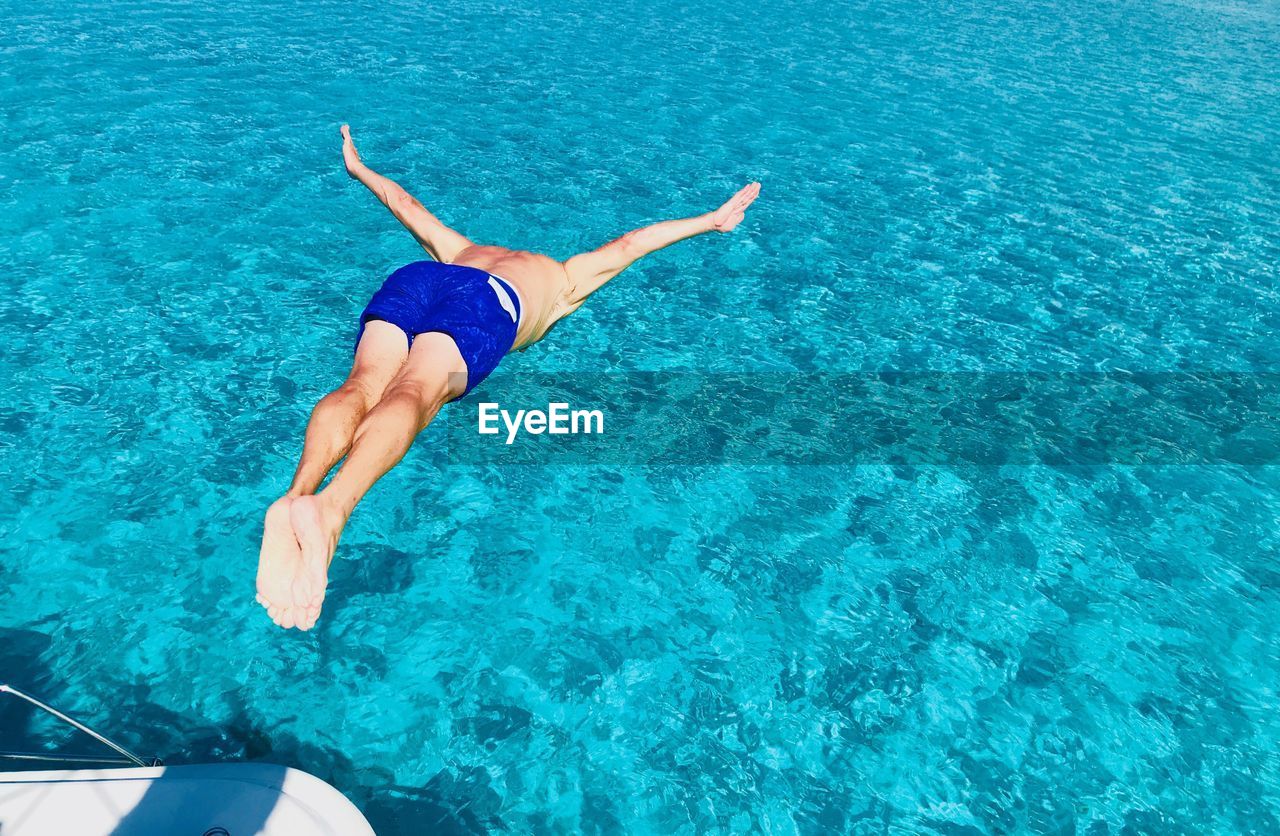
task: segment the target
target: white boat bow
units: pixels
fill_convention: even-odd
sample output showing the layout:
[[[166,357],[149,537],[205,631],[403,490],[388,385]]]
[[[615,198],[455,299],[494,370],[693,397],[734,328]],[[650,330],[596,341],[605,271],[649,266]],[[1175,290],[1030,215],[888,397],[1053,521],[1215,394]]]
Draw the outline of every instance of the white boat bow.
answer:
[[[193,834],[197,836],[373,836],[374,832],[360,811],[340,792],[322,780],[300,770],[257,763],[0,773],[0,832],[7,836],[54,836],[59,833],[86,836],[161,836],[165,834]]]

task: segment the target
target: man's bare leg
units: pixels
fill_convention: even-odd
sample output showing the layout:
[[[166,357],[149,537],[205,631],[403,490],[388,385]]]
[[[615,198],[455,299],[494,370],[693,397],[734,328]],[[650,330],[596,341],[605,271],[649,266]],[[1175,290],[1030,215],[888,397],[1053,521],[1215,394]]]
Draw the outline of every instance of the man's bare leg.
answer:
[[[306,432],[303,452],[289,492],[271,505],[266,514],[257,581],[257,599],[276,623],[285,628],[297,626],[296,608],[307,605],[323,592],[323,575],[305,572],[301,551],[290,522],[289,508],[296,497],[314,493],[330,470],[348,451],[359,423],[378,401],[389,383],[405,363],[408,352],[408,341],[400,328],[381,321],[372,321],[367,325],[359,343],[351,373],[343,384],[320,401],[313,410]]]
[[[339,538],[356,505],[375,482],[403,458],[419,432],[429,424],[444,403],[462,393],[460,381],[467,368],[452,338],[436,332],[417,336],[404,367],[357,428],[346,460],[329,484],[317,494],[297,497],[289,507],[290,522],[301,549],[301,561],[310,580],[306,593],[284,619],[305,630],[314,625],[322,606],[324,582]]]
[[[320,401],[313,410],[306,432],[303,452],[287,496],[295,497],[314,493],[332,468],[349,450],[358,425],[381,398],[388,385],[400,371],[408,357],[408,340],[400,328],[384,321],[374,320],[367,323],[357,349],[352,371],[344,383]]]

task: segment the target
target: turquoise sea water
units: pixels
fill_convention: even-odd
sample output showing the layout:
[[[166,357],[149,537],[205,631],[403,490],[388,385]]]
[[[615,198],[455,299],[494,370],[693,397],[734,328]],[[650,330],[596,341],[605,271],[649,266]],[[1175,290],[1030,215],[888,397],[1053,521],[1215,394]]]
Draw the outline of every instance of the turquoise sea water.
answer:
[[[764,197],[734,236],[685,242],[624,274],[540,345],[507,361],[508,372],[1217,372],[1280,372],[1280,7],[1274,2],[768,2],[563,4],[4,2],[0,41],[0,254],[0,674],[170,763],[251,758],[299,766],[337,785],[364,809],[381,833],[1274,832],[1280,829],[1280,475],[1264,461],[1196,466],[830,464],[822,466],[453,464],[435,453],[447,434],[437,427],[366,500],[344,538],[321,625],[311,634],[278,631],[251,600],[261,513],[288,481],[309,407],[345,373],[355,315],[386,272],[421,255],[411,239],[341,170],[336,126],[351,121],[364,156],[473,238],[569,256],[643,222],[710,209],[749,178],[764,182]],[[0,749],[22,734],[55,748],[65,736],[0,705]]]

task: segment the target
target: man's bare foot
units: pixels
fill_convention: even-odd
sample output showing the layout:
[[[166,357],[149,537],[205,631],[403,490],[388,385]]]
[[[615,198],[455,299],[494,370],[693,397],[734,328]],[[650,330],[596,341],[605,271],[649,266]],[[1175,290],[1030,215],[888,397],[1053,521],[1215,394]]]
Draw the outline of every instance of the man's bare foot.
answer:
[[[355,173],[363,164],[358,153],[351,136],[349,125],[343,124],[339,130],[343,139],[343,151],[344,163],[347,171],[350,176],[355,177]]]
[[[712,228],[719,232],[728,232],[735,228],[744,218],[745,211],[755,200],[760,195],[760,182],[752,182],[744,187],[712,214]]]
[[[289,507],[289,517],[293,533],[301,548],[301,561],[314,586],[318,584],[321,589],[327,582],[327,573],[345,521],[341,515],[331,509],[317,496],[303,496],[295,499]],[[319,614],[320,607],[318,602],[313,611],[308,609],[305,630],[314,624]]]
[[[284,496],[271,505],[266,514],[257,580],[257,601],[265,608],[274,622],[287,629],[294,627],[307,631],[314,623],[324,596],[324,575],[316,582],[315,573],[308,571],[301,546],[292,528],[290,509],[295,500]]]

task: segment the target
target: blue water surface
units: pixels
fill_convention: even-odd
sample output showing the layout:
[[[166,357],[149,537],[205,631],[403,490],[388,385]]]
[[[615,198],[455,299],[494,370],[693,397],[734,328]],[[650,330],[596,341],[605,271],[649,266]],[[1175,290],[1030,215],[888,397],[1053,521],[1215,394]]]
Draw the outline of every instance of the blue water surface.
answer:
[[[364,809],[381,833],[1280,832],[1280,475],[1273,467],[457,466],[433,456],[438,427],[372,492],[345,534],[321,625],[311,634],[279,631],[252,601],[262,510],[288,483],[310,406],[345,374],[356,314],[383,276],[422,251],[341,168],[336,126],[349,120],[366,158],[474,239],[569,256],[647,221],[709,210],[751,178],[765,193],[738,233],[681,243],[629,271],[509,368],[543,371],[1280,371],[1280,6],[1273,0],[933,0],[497,3],[491,2],[0,2],[0,255],[0,673],[171,764],[251,758],[302,767],[335,784]],[[57,748],[66,736],[9,713],[0,732]]]

